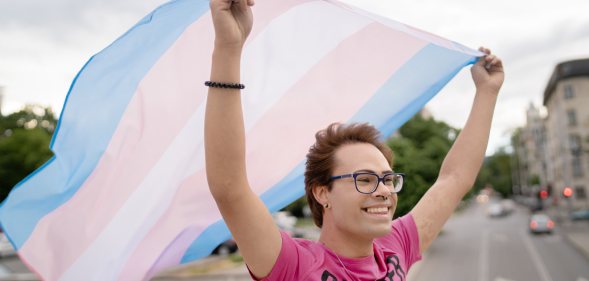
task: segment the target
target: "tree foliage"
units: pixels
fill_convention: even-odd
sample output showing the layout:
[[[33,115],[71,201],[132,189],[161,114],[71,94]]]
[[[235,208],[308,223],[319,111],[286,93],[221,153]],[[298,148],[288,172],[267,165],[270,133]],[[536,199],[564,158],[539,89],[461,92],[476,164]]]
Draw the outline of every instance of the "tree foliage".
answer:
[[[0,116],[0,159],[0,200],[4,200],[12,188],[20,181],[39,167],[53,155],[49,148],[51,137],[56,125],[56,120],[51,109],[32,105],[28,105],[20,111],[11,114],[7,116]]]
[[[394,154],[393,169],[398,172],[402,172],[406,174],[404,188],[399,194],[397,209],[395,213],[395,218],[404,215],[410,211],[433,184],[436,180],[442,163],[453,142],[459,131],[445,123],[431,118],[423,118],[418,114],[399,129],[398,135],[389,139],[388,144],[392,149]]]
[[[511,173],[512,171],[511,166],[512,156],[503,149],[499,149],[495,154],[486,158],[480,172],[475,185],[477,190],[489,185],[496,191],[504,197],[509,197],[512,193],[512,177]]]

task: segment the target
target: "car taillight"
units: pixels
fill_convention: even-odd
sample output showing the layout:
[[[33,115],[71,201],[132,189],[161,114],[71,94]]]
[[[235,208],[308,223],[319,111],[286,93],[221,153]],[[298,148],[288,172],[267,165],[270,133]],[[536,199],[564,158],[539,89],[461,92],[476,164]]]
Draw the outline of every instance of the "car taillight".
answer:
[[[538,225],[536,221],[531,221],[530,224],[530,228],[535,229],[536,229]]]
[[[552,229],[554,226],[554,222],[551,220],[550,219],[547,223],[547,227],[550,229]]]

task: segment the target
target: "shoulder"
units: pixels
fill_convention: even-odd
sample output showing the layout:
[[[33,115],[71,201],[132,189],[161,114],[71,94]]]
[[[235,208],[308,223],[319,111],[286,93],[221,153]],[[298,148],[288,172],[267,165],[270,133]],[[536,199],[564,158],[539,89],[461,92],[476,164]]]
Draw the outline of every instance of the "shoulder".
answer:
[[[419,244],[419,237],[416,224],[411,214],[407,214],[394,220],[392,224],[391,233],[383,237],[381,237],[375,240],[375,245],[383,251],[385,256],[393,255],[403,260],[404,263],[408,269],[411,265],[421,259]]]
[[[294,251],[301,255],[310,255],[314,256],[317,255],[321,255],[325,252],[323,246],[319,242],[307,239],[299,238],[295,238],[291,237],[288,233],[281,231],[282,238],[285,251]]]
[[[416,224],[412,214],[410,213],[409,213],[405,215],[394,220],[393,219],[392,227],[392,231],[395,232],[402,233],[406,233],[409,235],[413,235],[418,237],[418,232]]]
[[[323,247],[317,242],[305,239],[295,238],[290,237],[287,233],[281,231],[282,243],[281,249],[277,260],[269,275],[261,280],[300,280],[315,267],[323,263],[326,253]]]

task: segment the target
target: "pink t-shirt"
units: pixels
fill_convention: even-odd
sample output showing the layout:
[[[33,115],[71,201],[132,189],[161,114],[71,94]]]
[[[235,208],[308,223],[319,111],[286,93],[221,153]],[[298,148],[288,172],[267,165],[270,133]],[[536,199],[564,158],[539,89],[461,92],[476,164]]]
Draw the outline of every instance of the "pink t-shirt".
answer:
[[[319,242],[302,239],[292,238],[282,232],[282,247],[278,258],[272,270],[268,276],[262,279],[263,281],[286,280],[341,281],[372,281],[376,280],[389,281],[405,281],[407,273],[412,264],[421,259],[417,229],[413,217],[409,214],[393,221],[392,230],[389,235],[375,239],[373,246],[374,252],[374,257],[356,258],[339,257],[347,269],[343,268],[335,253]]]

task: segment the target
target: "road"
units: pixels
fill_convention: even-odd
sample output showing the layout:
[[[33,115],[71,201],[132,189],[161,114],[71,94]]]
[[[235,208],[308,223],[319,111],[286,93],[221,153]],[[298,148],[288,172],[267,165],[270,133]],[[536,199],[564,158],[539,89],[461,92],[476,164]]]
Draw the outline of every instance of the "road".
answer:
[[[444,228],[443,232],[424,255],[424,259],[410,270],[408,281],[450,280],[455,281],[589,281],[589,261],[567,242],[558,227],[553,235],[532,235],[527,231],[528,211],[522,208],[516,208],[515,212],[506,217],[493,219],[486,217],[485,206],[473,202],[462,211],[452,216]],[[211,275],[198,277],[194,276],[181,278],[164,275],[153,279],[158,281],[179,280],[250,280],[245,267],[241,266]],[[7,274],[27,271],[17,258],[0,258],[0,280],[4,281]]]
[[[486,205],[473,202],[470,206],[453,216],[446,224],[442,234],[438,237],[424,256],[423,260],[410,271],[409,281],[447,280],[460,281],[589,281],[589,261],[567,242],[558,228],[552,235],[532,235],[527,230],[529,212],[518,206],[511,215],[500,218],[490,218],[486,216],[485,209]]]

